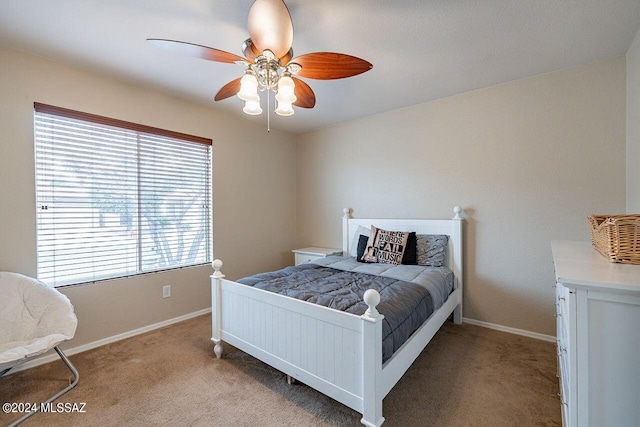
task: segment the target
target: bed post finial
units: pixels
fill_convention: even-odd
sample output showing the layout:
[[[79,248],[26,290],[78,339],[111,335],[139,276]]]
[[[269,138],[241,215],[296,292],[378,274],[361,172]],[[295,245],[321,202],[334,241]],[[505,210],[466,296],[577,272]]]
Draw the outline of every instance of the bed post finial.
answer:
[[[381,298],[379,293],[374,289],[368,289],[364,294],[363,298],[365,303],[367,304],[368,308],[364,315],[372,318],[376,318],[380,316],[380,314],[375,307],[380,303]]]
[[[216,278],[224,277],[224,275],[220,271],[223,265],[223,263],[220,259],[216,259],[212,262],[212,266],[214,270],[213,277]]]
[[[462,208],[458,206],[455,206],[453,209],[453,210],[455,214],[453,218],[454,219],[462,219],[462,217],[460,215],[461,211],[462,213]]]
[[[352,218],[351,217],[351,209],[349,208],[344,208],[343,211],[343,218],[348,219]]]

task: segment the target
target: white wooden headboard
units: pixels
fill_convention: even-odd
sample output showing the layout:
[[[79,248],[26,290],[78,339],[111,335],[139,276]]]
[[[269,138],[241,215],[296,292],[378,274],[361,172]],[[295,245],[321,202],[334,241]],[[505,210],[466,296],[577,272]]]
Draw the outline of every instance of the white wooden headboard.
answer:
[[[373,225],[379,228],[395,231],[412,231],[418,234],[443,234],[449,236],[447,264],[453,272],[457,283],[455,288],[462,285],[463,259],[463,247],[462,224],[463,220],[460,215],[462,209],[457,206],[453,209],[455,214],[453,218],[449,220],[385,219],[361,219],[351,218],[351,211],[348,207],[343,210],[344,214],[343,219],[343,243],[342,247],[344,256],[348,256],[353,240],[358,237],[355,235],[359,225],[368,228]]]

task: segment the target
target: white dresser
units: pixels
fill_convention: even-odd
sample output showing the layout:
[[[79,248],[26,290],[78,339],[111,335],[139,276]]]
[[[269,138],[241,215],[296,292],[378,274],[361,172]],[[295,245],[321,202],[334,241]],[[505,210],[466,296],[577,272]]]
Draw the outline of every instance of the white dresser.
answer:
[[[640,265],[611,264],[587,242],[552,241],[552,249],[556,275],[556,293],[558,360],[563,420],[565,426],[588,427],[640,427]]]

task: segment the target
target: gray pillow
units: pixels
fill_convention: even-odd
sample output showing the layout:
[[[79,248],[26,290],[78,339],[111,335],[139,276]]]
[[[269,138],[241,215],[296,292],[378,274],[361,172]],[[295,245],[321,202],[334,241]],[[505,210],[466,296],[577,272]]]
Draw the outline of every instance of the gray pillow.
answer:
[[[418,265],[425,266],[440,267],[446,265],[448,241],[448,235],[435,235],[417,234],[417,243],[416,260]]]

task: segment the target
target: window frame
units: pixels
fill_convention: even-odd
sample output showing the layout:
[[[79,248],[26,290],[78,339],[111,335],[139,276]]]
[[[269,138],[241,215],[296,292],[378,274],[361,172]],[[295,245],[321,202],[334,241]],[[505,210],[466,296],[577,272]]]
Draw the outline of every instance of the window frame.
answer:
[[[213,258],[213,143],[212,139],[187,134],[145,125],[55,106],[34,102],[34,159],[38,159],[36,149],[36,113],[48,114],[65,118],[83,121],[89,123],[109,126],[125,130],[136,132],[139,140],[141,134],[146,134],[156,137],[166,137],[190,143],[196,143],[209,146],[207,156],[209,161],[207,182],[205,184],[208,194],[206,194],[208,223],[206,227],[205,240],[205,262],[198,261],[192,264],[174,265],[146,270],[142,270],[142,261],[140,251],[136,254],[136,263],[139,267],[135,273],[128,272],[124,274],[88,280],[81,280],[57,284],[51,283],[54,287],[59,288],[82,285],[149,274],[154,274],[160,272],[208,265]],[[38,273],[40,273],[40,249],[39,238],[40,228],[39,220],[36,229],[36,261]],[[38,164],[34,165],[35,172],[36,210],[40,210],[38,195],[39,191],[38,182]],[[139,181],[136,186],[138,193],[140,189]],[[141,227],[138,231],[142,230],[142,221],[137,224]],[[137,158],[140,162],[140,154],[138,153]]]

